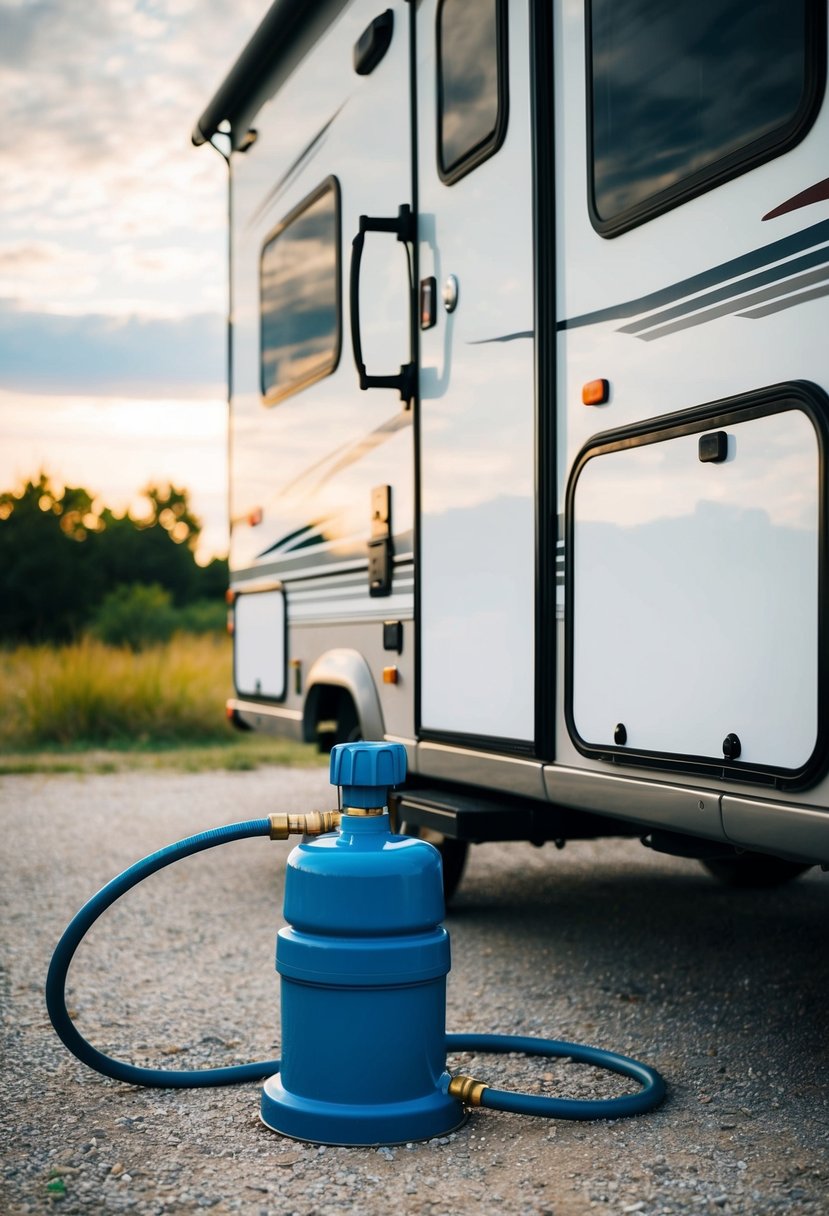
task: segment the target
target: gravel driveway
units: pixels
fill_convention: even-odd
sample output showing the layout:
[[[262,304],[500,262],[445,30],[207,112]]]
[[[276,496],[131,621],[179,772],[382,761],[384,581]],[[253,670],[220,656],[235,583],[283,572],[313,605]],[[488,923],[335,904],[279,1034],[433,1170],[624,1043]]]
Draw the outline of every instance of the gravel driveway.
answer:
[[[190,832],[279,809],[302,810],[332,805],[325,772],[266,769],[246,773],[1,777],[4,1070],[2,1079],[3,1213],[194,1212],[328,1216],[335,1213],[540,1214],[799,1213],[829,1213],[829,1108],[826,920],[829,909],[829,878],[816,872],[773,894],[728,892],[692,863],[655,856],[634,842],[579,843],[564,849],[489,845],[476,848],[449,921],[454,961],[448,989],[448,1029],[533,1034],[583,1041],[631,1054],[660,1068],[670,1084],[669,1100],[659,1112],[633,1120],[577,1125],[478,1111],[459,1132],[438,1141],[377,1150],[321,1149],[292,1142],[264,1129],[258,1120],[258,1086],[192,1091],[147,1091],[104,1079],[70,1057],[48,1026],[42,993],[49,956],[66,922],[92,892],[135,859]],[[213,1066],[278,1055],[278,982],[273,969],[273,941],[281,916],[282,873],[289,843],[241,842],[176,865],[129,894],[91,933],[72,968],[69,1002],[84,1033],[105,1051],[142,1062],[180,1067]],[[463,1062],[463,1069],[505,1087],[536,1088],[579,1096],[609,1096],[625,1084],[578,1065],[495,1057]]]

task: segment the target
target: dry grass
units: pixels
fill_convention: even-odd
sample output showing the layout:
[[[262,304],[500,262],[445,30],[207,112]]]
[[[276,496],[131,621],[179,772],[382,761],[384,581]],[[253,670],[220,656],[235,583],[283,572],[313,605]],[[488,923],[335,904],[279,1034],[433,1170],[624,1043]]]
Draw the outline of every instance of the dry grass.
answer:
[[[261,763],[323,763],[313,748],[284,741],[237,734],[226,722],[223,706],[232,692],[230,639],[221,635],[181,635],[165,644],[137,653],[89,639],[63,647],[35,646],[0,652],[0,771],[60,771],[161,765],[192,769],[216,767],[249,768]]]

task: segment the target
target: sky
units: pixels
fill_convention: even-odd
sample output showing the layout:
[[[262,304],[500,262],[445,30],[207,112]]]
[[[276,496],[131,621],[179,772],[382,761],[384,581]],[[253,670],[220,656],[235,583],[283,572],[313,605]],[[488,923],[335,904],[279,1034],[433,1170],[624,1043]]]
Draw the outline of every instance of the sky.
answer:
[[[141,488],[151,481],[171,481],[190,490],[193,508],[204,524],[199,559],[227,551],[225,442],[226,166],[218,152],[189,142],[194,123],[266,11],[267,0],[22,0],[0,0],[0,91],[4,108],[0,139],[0,491],[12,489],[44,469],[57,484],[83,485],[113,509],[139,508]]]

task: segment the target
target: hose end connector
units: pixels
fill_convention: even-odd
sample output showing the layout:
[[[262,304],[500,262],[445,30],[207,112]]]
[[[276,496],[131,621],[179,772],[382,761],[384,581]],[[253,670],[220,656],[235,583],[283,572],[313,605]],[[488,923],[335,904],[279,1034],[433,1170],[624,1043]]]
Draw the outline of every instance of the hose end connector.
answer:
[[[467,1107],[477,1107],[481,1105],[483,1092],[488,1088],[486,1084],[466,1075],[460,1074],[451,1078],[448,1088],[448,1094],[460,1101]]]
[[[339,827],[341,816],[339,810],[321,812],[317,811],[304,814],[275,813],[269,816],[270,829],[269,834],[271,840],[283,840],[292,835],[300,835],[317,836],[334,831]]]

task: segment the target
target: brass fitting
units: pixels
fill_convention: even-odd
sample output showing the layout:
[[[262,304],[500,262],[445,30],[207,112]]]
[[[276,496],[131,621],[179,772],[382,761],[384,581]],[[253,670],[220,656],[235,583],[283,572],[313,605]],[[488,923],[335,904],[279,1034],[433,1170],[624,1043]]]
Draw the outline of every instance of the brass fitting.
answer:
[[[303,814],[276,813],[269,816],[271,840],[283,840],[292,835],[303,835],[316,836],[336,830],[339,825],[341,816],[339,811],[318,812]]]
[[[488,1088],[486,1084],[466,1075],[460,1074],[453,1077],[450,1081],[448,1088],[449,1095],[461,1101],[465,1106],[472,1107],[480,1106],[483,1093]]]
[[[384,814],[386,808],[381,806],[375,808],[347,807],[343,808],[343,814],[351,815],[361,817],[379,816]]]

